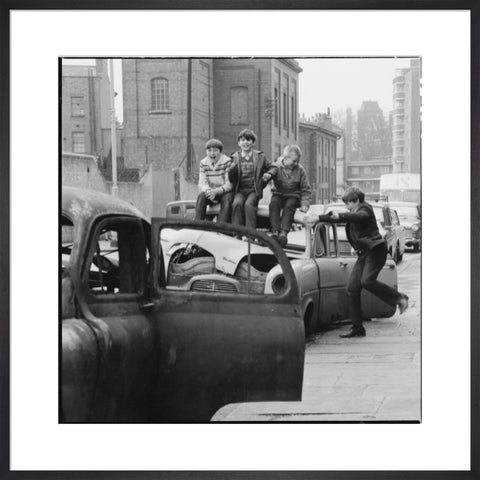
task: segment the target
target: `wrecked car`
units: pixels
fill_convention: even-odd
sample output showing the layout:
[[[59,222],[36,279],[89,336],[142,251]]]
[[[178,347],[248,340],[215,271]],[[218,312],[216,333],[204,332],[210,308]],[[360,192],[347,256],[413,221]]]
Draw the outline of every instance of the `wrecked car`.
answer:
[[[225,404],[254,401],[301,401],[305,342],[299,287],[292,263],[279,245],[263,233],[244,228],[207,222],[155,218],[150,222],[134,206],[109,195],[64,186],[62,193],[61,231],[60,422],[111,422],[160,423],[208,421]],[[209,256],[197,240],[202,235],[219,237],[218,248],[226,238],[243,243],[245,252],[235,268],[227,267],[233,260],[217,253],[207,260],[197,260]],[[273,271],[275,278],[282,276],[282,288],[271,289],[275,279],[263,269]],[[256,269],[263,274],[254,276]]]
[[[165,273],[170,288],[187,291],[210,289],[214,291],[229,293],[256,293],[264,296],[267,302],[270,295],[282,295],[288,288],[288,282],[284,274],[284,270],[277,262],[271,251],[259,242],[251,242],[247,237],[241,238],[218,232],[199,232],[186,229],[181,231],[165,229],[161,239],[164,253]],[[292,267],[299,290],[298,306],[307,336],[333,323],[348,319],[348,304],[346,296],[346,285],[356,260],[346,239],[344,226],[318,222],[318,216],[312,213],[304,214],[297,210],[284,252]],[[361,292],[364,319],[392,317],[396,310],[369,292],[365,290]],[[378,277],[381,281],[397,289],[397,271],[395,262],[389,258]],[[268,232],[268,205],[259,205],[257,213],[257,230]],[[207,213],[213,220],[218,212],[218,208],[212,207]],[[262,234],[261,239],[267,238]]]

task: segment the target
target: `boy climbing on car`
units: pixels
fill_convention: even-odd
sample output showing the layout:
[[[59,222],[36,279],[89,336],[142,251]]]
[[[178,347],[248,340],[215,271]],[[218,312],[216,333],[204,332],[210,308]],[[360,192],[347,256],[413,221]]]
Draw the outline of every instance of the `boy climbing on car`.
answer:
[[[233,197],[232,186],[228,178],[227,171],[231,164],[232,159],[222,153],[223,149],[223,145],[221,141],[217,139],[210,139],[206,144],[206,150],[207,156],[200,161],[199,174],[199,188],[200,192],[197,198],[195,216],[195,220],[205,220],[207,205],[212,205],[220,203],[221,207],[218,217],[218,222],[230,222],[231,212],[231,206]]]
[[[279,243],[284,248],[287,243],[287,236],[293,222],[295,211],[299,206],[301,212],[306,213],[309,209],[311,197],[311,187],[308,180],[306,172],[303,166],[299,164],[302,153],[298,145],[290,145],[285,147],[283,154],[274,165],[275,169],[274,173],[265,173],[263,179],[267,181],[273,178],[272,196],[269,207],[269,212],[272,235]]]
[[[252,130],[244,129],[238,135],[238,144],[241,150],[232,154],[232,164],[228,174],[231,182],[234,186],[234,196],[232,208],[232,224],[237,225],[244,225],[251,228],[256,228],[257,214],[257,209],[259,201],[263,195],[263,190],[268,180],[265,177],[267,172],[271,176],[275,170],[262,151],[252,149],[256,139],[256,135]]]
[[[347,291],[349,314],[352,324],[350,332],[340,336],[345,338],[358,337],[364,337],[366,333],[362,323],[361,292],[363,288],[393,307],[398,306],[401,315],[408,307],[408,296],[377,280],[378,276],[386,262],[387,254],[387,248],[384,238],[380,235],[372,206],[366,202],[364,192],[356,187],[349,187],[345,192],[342,198],[348,209],[348,213],[331,212],[326,215],[319,215],[319,220],[324,222],[341,223],[346,223],[346,232],[348,240],[357,253],[358,257],[348,280]]]

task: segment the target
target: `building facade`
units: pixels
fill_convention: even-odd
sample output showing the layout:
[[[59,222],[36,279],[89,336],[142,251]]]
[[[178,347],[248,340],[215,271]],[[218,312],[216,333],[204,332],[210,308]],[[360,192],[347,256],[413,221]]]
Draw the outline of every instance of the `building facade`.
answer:
[[[393,172],[399,172],[420,173],[420,145],[421,111],[420,82],[421,75],[420,68],[420,59],[411,59],[409,68],[401,69],[396,69],[393,81],[393,99],[394,103],[393,120],[393,138],[392,142],[393,150]]]
[[[356,125],[353,121],[351,111],[347,113],[347,124],[346,128],[349,136],[346,143],[346,149],[347,153],[345,166],[346,170],[346,183],[350,186],[356,186],[368,193],[378,193],[380,188],[380,175],[392,172],[392,137],[391,116],[386,120],[381,109],[376,101],[364,101],[357,113]]]
[[[110,125],[110,84],[107,69],[107,61],[103,59],[97,59],[96,64],[91,66],[69,65],[62,65],[62,150],[68,152],[94,155],[101,158],[108,155],[111,146]]]
[[[238,59],[214,59],[214,128],[215,136],[223,141],[227,152],[231,153],[238,149],[237,136],[242,129],[247,128],[254,130],[258,138],[255,148],[262,150],[270,160],[278,158],[286,145],[298,143],[298,75],[302,71],[297,62],[290,59],[274,59],[268,58]]]
[[[338,127],[333,126],[324,116],[318,115],[314,118],[309,120],[302,118],[299,122],[299,144],[302,151],[302,163],[306,170],[312,189],[312,204],[326,204],[334,201],[337,193],[337,142],[341,137]]]
[[[154,212],[163,213],[166,202],[178,199],[194,199],[198,193],[197,187],[199,162],[205,155],[205,142],[212,137],[220,139],[224,144],[224,152],[228,155],[238,149],[237,134],[246,127],[254,130],[258,137],[255,148],[263,150],[269,159],[276,159],[287,144],[298,143],[298,74],[302,71],[295,60],[258,58],[215,59],[201,58],[141,59],[122,60],[124,116],[124,135],[123,148],[126,168],[152,168],[154,185],[157,184]],[[180,181],[183,189],[175,189],[174,185]]]

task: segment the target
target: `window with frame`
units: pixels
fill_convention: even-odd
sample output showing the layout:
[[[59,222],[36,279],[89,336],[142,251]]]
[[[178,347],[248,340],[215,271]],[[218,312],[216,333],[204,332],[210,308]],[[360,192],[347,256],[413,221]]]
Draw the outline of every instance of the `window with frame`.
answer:
[[[84,100],[84,96],[72,96],[71,99],[71,116],[85,116]]]
[[[85,138],[85,133],[83,132],[73,132],[72,135],[72,151],[75,153],[85,153],[86,151]]]
[[[248,88],[242,86],[240,87],[232,87],[230,90],[231,116],[231,120],[230,121],[231,125],[238,125],[243,124],[248,125]]]
[[[286,129],[287,129],[288,114],[288,107],[287,96],[286,92],[283,92],[283,128]]]
[[[124,217],[102,221],[94,232],[90,248],[88,267],[83,273],[83,277],[87,282],[90,293],[96,297],[110,294],[114,295],[121,294],[140,294],[144,292],[146,283],[149,256],[145,241],[144,226],[139,219]]]
[[[159,281],[160,287],[180,293],[191,292],[202,295],[212,295],[225,294],[236,295],[240,294],[249,295],[282,294],[285,286],[285,274],[282,269],[278,272],[284,283],[275,286],[275,281],[268,278],[269,272],[279,265],[279,261],[273,251],[266,245],[261,252],[255,251],[254,235],[241,238],[232,238],[231,233],[220,231],[213,231],[207,227],[196,230],[185,228],[173,228],[169,226],[159,230],[162,260],[162,266],[159,275]],[[236,250],[233,257],[223,249],[225,244],[230,244]]]
[[[159,77],[151,80],[151,111],[169,111],[170,107],[169,100],[169,83],[168,79]]]
[[[325,226],[326,228],[326,232],[328,243],[328,256],[331,257],[337,257],[337,233],[335,227],[330,224]]]

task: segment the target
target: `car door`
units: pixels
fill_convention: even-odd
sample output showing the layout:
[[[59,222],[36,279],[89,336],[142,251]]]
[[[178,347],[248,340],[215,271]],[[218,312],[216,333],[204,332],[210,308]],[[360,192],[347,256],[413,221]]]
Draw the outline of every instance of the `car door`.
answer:
[[[346,296],[346,286],[348,279],[347,268],[349,263],[339,253],[338,243],[337,226],[330,224],[318,224],[315,229],[314,246],[313,251],[315,256],[315,260],[319,270],[320,296],[320,323],[326,324],[346,318],[348,316]],[[344,228],[343,225],[338,228]]]
[[[232,226],[206,222],[169,221],[165,219],[152,219],[152,242],[154,254],[152,305],[151,315],[157,340],[158,364],[153,417],[166,421],[206,421],[222,406],[229,403],[257,401],[301,400],[304,356],[304,329],[300,314],[298,289],[291,265],[280,247],[265,235],[240,227],[240,231]],[[266,275],[276,264],[280,264],[286,280],[286,287],[281,294],[266,295],[262,288]],[[244,249],[245,256],[240,263],[222,249],[222,239],[227,242],[242,234],[250,240],[238,240],[238,249]],[[200,247],[193,239],[210,237],[209,243]],[[162,245],[169,245],[173,255],[162,251]],[[199,231],[188,243],[185,234]],[[177,248],[174,237],[178,233],[182,250]]]
[[[63,422],[144,422],[149,420],[153,375],[156,365],[155,342],[153,324],[141,309],[146,297],[148,252],[146,240],[150,233],[148,224],[135,216],[105,215],[92,224],[90,230],[76,228],[75,237],[80,239],[79,245],[74,245],[69,265],[62,281],[62,304],[65,290],[74,289],[76,307],[62,308],[61,338],[62,342],[62,376],[61,417]]]

